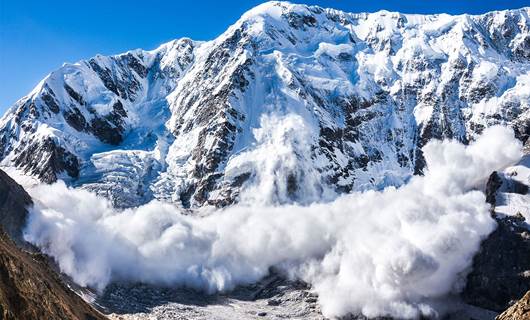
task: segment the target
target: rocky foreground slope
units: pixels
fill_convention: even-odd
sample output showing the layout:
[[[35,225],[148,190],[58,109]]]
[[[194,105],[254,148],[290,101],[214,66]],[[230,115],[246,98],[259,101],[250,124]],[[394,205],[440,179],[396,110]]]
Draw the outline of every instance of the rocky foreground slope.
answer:
[[[103,315],[96,311],[66,286],[56,272],[50,265],[48,259],[41,254],[25,251],[21,234],[26,218],[26,207],[32,203],[31,199],[25,191],[2,171],[0,169],[0,318],[7,320],[23,320],[46,319],[55,320],[66,319],[91,320],[106,319]]]
[[[523,298],[500,315],[495,319],[499,320],[526,320],[530,319],[530,291],[528,291]]]
[[[63,66],[49,75],[29,94],[17,102],[0,121],[0,159],[3,166],[14,166],[48,183],[61,179],[111,198],[118,207],[134,206],[154,198],[176,203],[184,207],[223,206],[240,200],[240,190],[248,190],[254,201],[273,203],[305,203],[332,197],[337,193],[400,185],[413,173],[420,173],[424,165],[420,148],[431,138],[452,138],[467,142],[486,127],[495,124],[511,125],[520,139],[526,141],[530,133],[530,9],[498,11],[476,16],[410,15],[383,11],[370,14],[352,14],[331,9],[278,2],[269,2],[252,9],[218,38],[205,43],[183,38],[167,43],[152,51],[136,50],[113,56],[100,56]],[[257,185],[263,192],[253,192],[252,187]]]

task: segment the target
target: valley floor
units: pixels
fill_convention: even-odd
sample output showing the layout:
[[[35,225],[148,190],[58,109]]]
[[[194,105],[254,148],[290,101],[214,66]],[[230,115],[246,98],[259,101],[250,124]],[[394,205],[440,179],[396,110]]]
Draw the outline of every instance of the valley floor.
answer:
[[[159,288],[141,285],[112,285],[96,303],[103,307],[111,320],[166,320],[181,319],[210,320],[251,319],[299,319],[320,320],[327,319],[321,314],[317,301],[317,297],[306,284],[286,280],[277,275],[273,275],[254,285],[242,287],[238,287],[235,291],[225,295],[205,295],[192,290]],[[469,305],[464,303],[454,302],[454,309],[446,319],[451,320],[493,320],[497,316],[496,312]]]

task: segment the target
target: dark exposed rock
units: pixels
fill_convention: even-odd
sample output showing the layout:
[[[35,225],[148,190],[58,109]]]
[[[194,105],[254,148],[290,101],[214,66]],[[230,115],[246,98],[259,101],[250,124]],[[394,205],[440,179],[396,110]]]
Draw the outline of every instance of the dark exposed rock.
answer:
[[[477,103],[484,99],[484,98],[488,99],[494,96],[497,90],[497,89],[493,83],[489,82],[490,83],[480,83],[475,86],[472,88],[470,88],[467,97],[468,101],[473,103]]]
[[[50,89],[49,92],[44,92],[42,95],[42,99],[47,106],[48,106],[49,110],[56,114],[59,113],[60,109],[58,104],[56,100],[52,91]]]
[[[25,172],[30,173],[36,176],[42,181],[48,183],[54,183],[57,179],[57,174],[64,171],[72,178],[77,178],[79,174],[79,162],[76,156],[55,143],[53,139],[47,138],[41,141],[36,141],[20,151],[14,159],[14,164],[18,167],[23,168]]]
[[[88,60],[88,63],[92,69],[96,72],[106,88],[122,98],[127,99],[134,100],[137,91],[141,85],[130,70],[121,75],[121,77],[117,77],[117,74],[107,68],[99,65],[96,58]],[[141,63],[138,59],[131,54],[129,54],[122,57],[123,60],[118,59],[117,63],[123,66],[129,67],[141,77],[146,77],[148,70]]]
[[[494,207],[496,204],[496,196],[497,190],[501,187],[502,183],[502,179],[501,178],[495,170],[489,177],[488,182],[487,180],[485,195],[486,193],[486,202],[490,204]]]
[[[426,164],[421,148],[427,144],[431,140],[455,139],[463,143],[468,143],[466,137],[460,136],[453,131],[453,126],[457,126],[462,122],[460,111],[456,114],[452,114],[449,110],[448,106],[441,106],[437,104],[433,106],[433,116],[424,125],[420,125],[418,128],[416,140],[416,147],[414,151],[415,164],[414,167],[414,174],[423,174],[423,171]],[[450,121],[456,122],[453,125]]]
[[[121,94],[118,90],[117,86],[113,79],[112,74],[112,73],[108,68],[104,68],[99,65],[95,59],[89,59],[89,64],[91,67],[98,75],[102,81],[105,87],[117,95]]]
[[[191,205],[191,198],[195,192],[196,186],[195,184],[191,184],[184,189],[184,191],[181,191],[179,195],[179,199],[181,203],[184,208],[189,208]]]
[[[499,226],[487,239],[482,242],[480,251],[473,259],[472,271],[467,278],[467,283],[463,293],[463,297],[467,303],[491,310],[500,311],[504,310],[514,301],[523,295],[530,287],[530,232],[523,216],[507,217],[494,216]]]
[[[506,181],[505,179],[504,190],[506,192],[525,195],[529,192],[529,187],[526,185],[516,180],[512,179],[507,179]]]
[[[123,138],[121,134],[120,130],[111,124],[106,119],[98,118],[94,118],[91,122],[91,130],[94,134],[97,137],[103,142],[113,145],[117,145],[122,142]]]
[[[208,194],[215,186],[220,175],[214,174],[220,164],[227,160],[233,145],[238,128],[234,125],[235,119],[240,120],[245,118],[231,106],[229,100],[234,91],[243,91],[249,84],[247,77],[251,76],[248,69],[251,60],[247,59],[244,63],[238,65],[232,74],[228,75],[228,81],[218,93],[205,98],[200,96],[200,91],[189,92],[195,96],[190,96],[188,102],[183,107],[182,111],[186,112],[192,105],[198,102],[200,106],[194,113],[195,121],[184,128],[177,127],[176,130],[190,131],[194,126],[205,126],[199,136],[199,140],[193,151],[192,158],[198,162],[193,171],[193,176],[199,179],[195,188],[193,199],[199,204],[204,203],[208,198]],[[226,40],[217,48],[210,53],[206,61],[206,67],[198,79],[203,80],[217,76],[217,72],[227,63],[237,57],[237,53],[241,51],[240,43],[246,43],[243,39],[247,36],[244,30],[236,30],[233,35]],[[213,145],[205,146],[205,142],[213,138]],[[187,199],[187,194],[182,198]]]
[[[113,145],[119,145],[123,140],[123,135],[125,130],[124,125],[124,118],[128,116],[121,102],[117,101],[113,106],[113,111],[107,115],[103,117],[95,117],[91,122],[91,130],[94,134],[99,139],[103,142]]]
[[[249,172],[245,173],[244,173],[236,177],[231,184],[232,187],[239,187],[243,185],[251,176],[251,173]]]
[[[121,101],[117,101],[113,106],[113,116],[118,117],[116,116],[127,117],[127,113],[125,110]],[[115,122],[117,122],[116,120]]]
[[[526,195],[529,191],[529,187],[526,185],[514,179],[510,176],[500,174],[494,171],[490,176],[487,183],[486,188],[486,201],[494,206],[497,204],[496,196],[497,192],[512,193]]]
[[[528,119],[523,119],[518,121],[514,123],[513,127],[516,138],[523,142],[523,144],[530,140],[530,118]]]
[[[222,174],[209,174],[209,175],[201,177],[202,178],[197,184],[194,195],[193,197],[195,201],[201,204],[205,203],[208,199],[209,192],[212,191],[216,183],[216,180],[220,178]]]
[[[293,197],[296,193],[299,188],[297,178],[295,174],[293,173],[289,174],[288,174],[286,183],[287,187],[287,192],[289,196]]]
[[[31,198],[22,187],[13,180],[4,172],[0,169],[0,224],[9,237],[19,245],[23,243],[22,231],[25,225],[27,213],[26,208],[33,203],[32,202]]]
[[[317,22],[317,21],[315,17],[311,15],[302,15],[297,13],[291,12],[284,14],[290,26],[296,29],[300,29],[305,27],[306,26],[315,26]]]
[[[64,87],[66,91],[70,96],[71,97],[81,105],[83,105],[85,104],[84,100],[80,94],[78,93],[72,88],[67,84],[65,82]]]
[[[86,119],[77,107],[73,107],[73,108],[64,112],[64,117],[67,123],[76,130],[79,131],[84,131],[87,129],[88,125]]]
[[[20,124],[24,121],[22,120],[29,118],[29,119],[33,119],[37,118],[40,114],[38,111],[34,101],[29,99],[19,105],[15,112],[15,122],[19,124]]]
[[[39,117],[39,113],[37,108],[34,102],[33,102],[29,104],[29,108],[30,112],[29,113],[33,118],[37,118]]]
[[[134,70],[137,74],[143,78],[147,76],[148,71],[147,69],[133,54],[129,53],[125,57],[127,63],[129,67]]]
[[[60,278],[50,266],[45,258],[37,254],[30,254],[18,248],[0,228],[0,317],[5,320],[32,320],[37,319],[64,320],[69,319],[90,320],[107,319],[95,310],[62,283]]]
[[[530,35],[526,35],[523,40],[518,43],[513,49],[514,55],[523,59],[530,59]]]
[[[13,137],[12,133],[7,130],[0,130],[0,159],[4,157],[6,155],[11,151],[13,147],[9,142]]]

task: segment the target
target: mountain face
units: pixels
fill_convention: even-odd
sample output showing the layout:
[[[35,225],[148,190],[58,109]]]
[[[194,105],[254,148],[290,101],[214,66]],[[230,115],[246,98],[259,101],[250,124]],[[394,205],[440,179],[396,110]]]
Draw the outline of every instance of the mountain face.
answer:
[[[49,184],[61,178],[71,185],[88,189],[110,198],[117,206],[128,207],[158,199],[193,208],[205,205],[223,206],[245,199],[267,203],[310,202],[334,197],[338,193],[403,184],[413,173],[421,173],[424,165],[420,148],[432,138],[451,138],[466,142],[472,139],[486,127],[496,124],[510,125],[524,143],[530,135],[530,8],[493,12],[478,16],[408,15],[383,11],[371,14],[352,14],[330,9],[270,1],[251,10],[215,40],[204,42],[181,39],[169,42],[152,51],[136,50],[114,56],[99,56],[73,64],[66,64],[46,77],[31,93],[17,102],[0,121],[0,158],[2,166],[13,166]]]

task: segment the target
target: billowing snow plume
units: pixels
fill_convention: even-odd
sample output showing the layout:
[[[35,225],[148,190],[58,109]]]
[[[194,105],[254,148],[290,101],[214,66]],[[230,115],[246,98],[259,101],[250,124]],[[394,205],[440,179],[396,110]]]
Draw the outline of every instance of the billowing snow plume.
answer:
[[[311,164],[312,144],[316,139],[315,133],[318,129],[308,120],[299,115],[293,113],[281,116],[275,114],[261,116],[260,126],[252,131],[255,142],[252,148],[231,157],[225,170],[228,178],[235,177],[248,172],[256,172],[245,184],[240,202],[264,205],[271,205],[281,203],[289,203],[289,198],[295,199],[299,203],[305,204],[324,201],[336,198],[336,193],[322,181],[322,174]]]
[[[493,127],[485,130],[482,136],[468,147],[453,141],[431,142],[424,147],[428,169],[423,177],[415,176],[403,187],[345,195],[331,202],[308,205],[268,206],[247,202],[201,217],[184,215],[174,206],[154,201],[141,207],[118,212],[105,200],[85,191],[68,188],[62,183],[36,187],[29,191],[36,201],[25,235],[28,240],[56,259],[62,271],[72,276],[77,283],[102,289],[112,280],[127,280],[176,285],[186,285],[210,291],[227,290],[238,284],[251,283],[266,275],[272,265],[310,283],[318,294],[324,316],[335,316],[353,312],[370,316],[387,315],[403,318],[411,318],[436,313],[433,301],[458,290],[462,284],[463,276],[482,239],[494,229],[496,223],[490,217],[484,194],[473,189],[482,183],[492,171],[511,164],[521,157],[521,145],[510,130],[500,127]],[[269,194],[267,188],[289,180],[262,176],[245,190]],[[275,170],[261,159],[253,159],[256,164],[263,166],[262,175],[285,175],[284,167],[290,168],[290,158]],[[276,157],[271,148],[271,160]],[[248,195],[241,198],[253,199]]]

